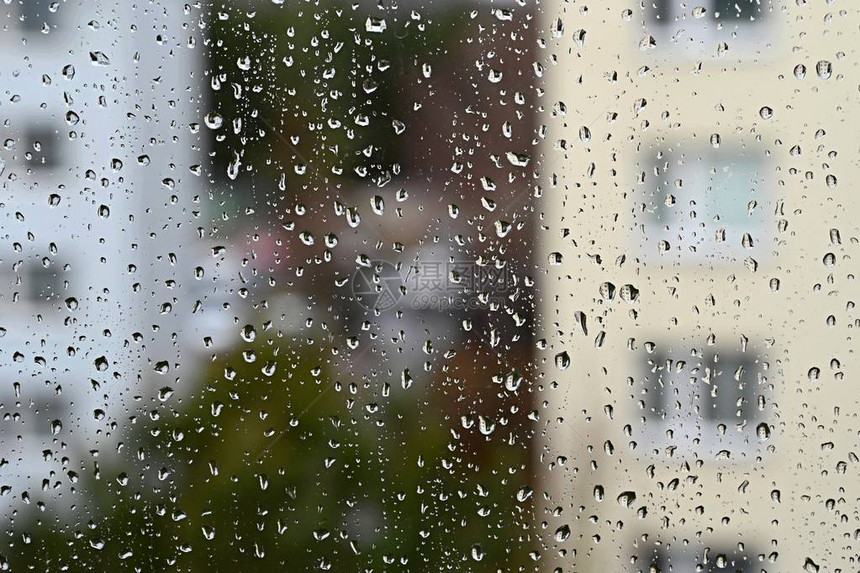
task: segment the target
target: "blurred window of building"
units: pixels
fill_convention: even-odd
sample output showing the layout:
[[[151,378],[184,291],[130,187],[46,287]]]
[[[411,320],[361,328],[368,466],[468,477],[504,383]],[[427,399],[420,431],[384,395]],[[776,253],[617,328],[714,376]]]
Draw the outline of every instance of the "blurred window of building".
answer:
[[[761,61],[762,50],[774,40],[773,18],[767,17],[774,8],[770,0],[700,0],[690,3],[677,0],[652,0],[646,6],[645,23],[655,38],[658,57],[692,59],[718,57],[723,50],[730,49],[734,57],[749,61]]]
[[[647,437],[651,444],[689,446],[700,444],[706,448],[713,447],[721,450],[725,446],[743,447],[744,442],[754,443],[750,439],[758,423],[762,421],[762,413],[757,407],[759,395],[763,395],[765,385],[763,362],[757,354],[729,349],[709,349],[704,352],[658,350],[648,356],[644,365],[643,403]]]
[[[25,275],[22,279],[22,295],[25,295],[29,303],[34,305],[46,303],[56,299],[61,295],[63,289],[62,281],[58,272],[58,267],[56,263],[46,266],[38,261],[25,266]]]
[[[707,258],[720,258],[730,261],[760,253],[767,229],[768,181],[765,175],[765,162],[754,153],[725,149],[694,149],[677,148],[666,151],[651,152],[653,160],[641,166],[646,174],[645,183],[643,228],[645,239],[641,245],[649,256],[659,257],[676,255],[688,261]]]
[[[712,22],[756,24],[763,22],[768,12],[769,0],[700,0],[690,3],[677,0],[654,0],[651,5],[650,16],[652,22],[663,25],[679,22],[686,24],[701,20],[706,24]]]
[[[60,20],[59,15],[61,4],[55,0],[15,0],[7,7],[8,14],[15,17],[16,21],[19,22],[19,29],[26,32],[39,32],[47,28],[52,29],[56,28]]]
[[[27,166],[34,169],[50,169],[56,167],[60,164],[61,147],[62,143],[60,136],[56,131],[44,127],[36,126],[32,126],[26,130],[22,140],[24,147],[24,159]]]
[[[752,573],[757,570],[751,552],[743,552],[725,545],[718,545],[706,548],[702,547],[695,550],[689,547],[680,550],[668,545],[657,548],[648,556],[641,559],[634,570],[644,572],[658,571],[665,572],[675,571],[680,572],[696,571],[706,573]]]

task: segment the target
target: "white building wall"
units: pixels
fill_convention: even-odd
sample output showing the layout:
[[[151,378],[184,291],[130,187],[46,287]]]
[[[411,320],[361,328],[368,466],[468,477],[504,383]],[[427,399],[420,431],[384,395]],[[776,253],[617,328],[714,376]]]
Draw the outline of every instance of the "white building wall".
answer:
[[[192,197],[201,193],[200,180],[189,169],[201,162],[199,136],[191,126],[197,121],[202,67],[200,12],[172,2],[58,3],[53,13],[48,2],[34,0],[26,6],[16,1],[0,7],[0,50],[0,124],[4,143],[0,157],[0,320],[5,335],[0,340],[0,457],[10,462],[0,467],[0,485],[12,487],[5,509],[12,509],[25,491],[34,499],[50,499],[58,507],[81,502],[74,495],[57,504],[57,495],[76,486],[73,481],[93,478],[97,463],[113,453],[134,412],[129,405],[151,399],[160,386],[177,386],[178,349],[171,341],[193,301],[179,295],[192,288],[194,263],[187,254],[193,236]],[[171,367],[163,376],[153,370],[159,361]],[[32,138],[42,139],[43,165]],[[30,26],[20,19],[28,15],[41,22]],[[53,493],[40,491],[46,478]]]

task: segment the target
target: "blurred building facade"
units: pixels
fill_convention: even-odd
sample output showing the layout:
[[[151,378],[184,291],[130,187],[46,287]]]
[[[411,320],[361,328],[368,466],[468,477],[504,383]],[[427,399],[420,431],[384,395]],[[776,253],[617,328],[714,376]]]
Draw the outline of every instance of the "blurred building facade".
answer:
[[[543,13],[547,46],[540,60],[548,84],[544,102],[548,130],[541,162],[544,189],[542,316],[547,379],[543,391],[548,410],[537,460],[544,469],[546,495],[536,516],[546,533],[543,562],[547,571],[845,571],[857,569],[857,446],[850,427],[859,410],[850,379],[858,366],[852,332],[857,327],[856,284],[849,262],[857,257],[859,199],[844,185],[859,173],[849,105],[856,106],[857,7],[831,2],[613,0],[597,4],[551,3]]]
[[[122,429],[134,419],[127,406],[154,399],[159,389],[181,385],[175,369],[178,355],[170,334],[180,332],[178,292],[190,289],[195,278],[188,240],[197,234],[190,223],[196,190],[195,163],[199,163],[197,127],[200,64],[197,34],[189,8],[162,2],[92,6],[43,0],[4,2],[0,38],[4,53],[0,67],[3,95],[0,107],[4,143],[0,158],[3,230],[0,260],[0,333],[0,398],[2,423],[0,483],[5,491],[4,513],[24,502],[67,508],[82,501],[66,494],[81,481],[99,477],[99,462],[116,450]]]

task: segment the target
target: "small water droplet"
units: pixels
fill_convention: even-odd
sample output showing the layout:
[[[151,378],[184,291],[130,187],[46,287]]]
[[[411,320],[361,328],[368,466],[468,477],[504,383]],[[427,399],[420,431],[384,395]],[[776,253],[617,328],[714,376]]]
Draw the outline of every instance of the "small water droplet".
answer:
[[[555,355],[555,364],[558,369],[563,371],[567,369],[570,365],[571,361],[569,355],[565,350]]]

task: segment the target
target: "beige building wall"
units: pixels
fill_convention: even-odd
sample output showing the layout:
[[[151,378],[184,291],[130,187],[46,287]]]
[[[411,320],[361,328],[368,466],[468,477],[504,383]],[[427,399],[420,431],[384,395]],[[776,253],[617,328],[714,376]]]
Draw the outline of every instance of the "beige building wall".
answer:
[[[546,88],[541,122],[548,127],[540,163],[542,244],[541,311],[545,361],[543,439],[537,454],[546,480],[536,519],[546,532],[540,558],[547,571],[858,571],[860,551],[858,407],[858,282],[860,197],[853,186],[858,177],[860,4],[846,1],[748,0],[644,1],[604,0],[600,2],[549,2],[542,7],[544,48],[537,51]],[[626,284],[639,291],[634,301]]]

